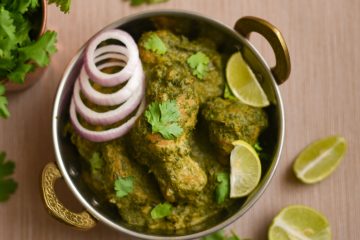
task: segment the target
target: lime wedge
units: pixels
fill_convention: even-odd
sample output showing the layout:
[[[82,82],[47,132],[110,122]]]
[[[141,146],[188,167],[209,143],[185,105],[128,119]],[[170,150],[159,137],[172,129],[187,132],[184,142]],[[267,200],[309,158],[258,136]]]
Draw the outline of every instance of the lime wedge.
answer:
[[[234,146],[235,146],[231,153],[230,158],[231,173],[230,176],[230,197],[234,198],[246,196],[251,193],[258,184],[260,180],[261,174],[261,164],[258,156],[256,152],[253,147],[244,141],[240,140],[233,142]]]
[[[302,182],[310,184],[318,182],[324,179],[332,173],[336,169],[344,155],[346,151],[346,142],[344,138],[337,136],[332,136],[314,142],[304,149],[297,158],[293,166],[293,169],[296,175]]]
[[[255,75],[247,64],[244,60],[240,52],[235,52],[230,58],[227,63],[226,70],[226,74],[227,82],[233,94],[242,102],[251,106],[258,107],[264,107],[269,105],[269,101],[265,93],[257,80]]]
[[[331,240],[331,233],[328,221],[322,214],[311,208],[304,206],[298,205],[294,205],[283,209],[274,219],[269,229],[268,236],[268,240]]]

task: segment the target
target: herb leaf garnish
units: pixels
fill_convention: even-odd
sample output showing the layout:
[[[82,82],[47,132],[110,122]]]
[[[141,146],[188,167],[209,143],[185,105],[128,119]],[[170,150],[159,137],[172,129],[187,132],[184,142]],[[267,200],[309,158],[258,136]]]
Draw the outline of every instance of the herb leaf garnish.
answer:
[[[178,123],[180,116],[180,114],[177,106],[176,101],[172,100],[161,103],[154,102],[150,104],[145,112],[145,116],[149,124],[151,124],[153,133],[159,133],[166,139],[174,139],[182,134],[183,130]]]
[[[210,61],[210,59],[202,52],[197,52],[197,53],[190,56],[187,60],[188,65],[192,68],[193,72],[192,71],[193,75],[200,79],[203,79],[205,76],[208,70],[208,65]]]
[[[162,40],[160,39],[156,33],[151,33],[151,34],[147,40],[144,44],[145,49],[146,49],[161,55],[161,54],[165,54],[167,50],[166,46]]]
[[[248,239],[239,238],[234,232],[231,232],[231,236],[226,236],[224,230],[221,230],[209,235],[202,238],[200,239],[203,240],[250,240]]]
[[[55,3],[57,7],[59,7],[62,12],[67,13],[68,13],[70,8],[71,2],[71,0],[48,0],[48,3],[51,4]]]
[[[216,179],[218,184],[217,184],[215,192],[216,200],[217,203],[219,204],[223,203],[228,196],[229,196],[230,188],[230,177],[228,173],[224,172],[221,172],[216,174]]]
[[[166,203],[161,203],[154,207],[151,212],[151,217],[154,219],[160,219],[170,215],[172,211],[172,205],[170,203],[164,202]]]
[[[94,152],[91,157],[90,160],[89,160],[92,172],[94,172],[98,171],[102,169],[103,165],[104,164],[102,159],[101,158],[100,154],[98,152]]]
[[[4,96],[5,92],[5,88],[4,86],[0,84],[0,117],[7,118],[11,115],[10,114],[8,108],[8,101],[6,97]]]
[[[135,6],[140,5],[144,3],[151,4],[165,2],[169,0],[131,0],[131,5]]]
[[[227,83],[225,83],[224,93],[223,97],[226,99],[233,100],[237,100],[238,102],[238,100],[233,94]]]
[[[8,200],[11,194],[13,194],[17,188],[17,183],[12,179],[9,176],[13,174],[15,167],[15,163],[11,161],[5,161],[6,155],[4,152],[0,152],[0,202],[2,202]]]
[[[133,192],[133,184],[134,178],[131,176],[127,177],[123,177],[125,178],[120,177],[115,181],[115,185],[114,188],[116,192],[116,196],[119,198],[121,198],[127,196],[128,194]]]

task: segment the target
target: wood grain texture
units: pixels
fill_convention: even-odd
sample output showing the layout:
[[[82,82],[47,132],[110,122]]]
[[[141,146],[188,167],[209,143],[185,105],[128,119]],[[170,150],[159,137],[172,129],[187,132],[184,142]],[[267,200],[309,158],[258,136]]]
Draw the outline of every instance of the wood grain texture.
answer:
[[[54,160],[54,155],[51,136],[51,117],[52,105],[58,83],[67,64],[84,42],[102,27],[124,16],[150,9],[183,9],[199,12],[232,26],[239,17],[247,15],[254,15],[268,20],[281,30],[289,47],[293,67],[290,79],[280,87],[285,105],[286,129],[286,141],[278,170],[266,192],[248,213],[229,227],[242,236],[260,240],[266,239],[267,229],[274,215],[282,208],[290,204],[305,204],[315,208],[324,213],[330,221],[334,240],[360,240],[360,186],[359,182],[360,162],[360,78],[360,0],[339,1],[335,0],[318,0],[314,1],[294,0],[264,0],[260,1],[248,0],[173,0],[167,3],[133,8],[121,0],[77,0],[72,3],[71,13],[67,15],[61,14],[54,6],[49,7],[48,28],[58,31],[59,37],[58,52],[52,59],[51,64],[40,82],[26,92],[10,96],[11,118],[6,121],[0,120],[0,149],[7,151],[9,157],[17,163],[15,178],[19,181],[19,188],[9,202],[0,205],[0,239],[19,240],[107,239],[131,239],[101,224],[87,232],[79,232],[55,221],[46,213],[40,197],[39,186],[40,172],[46,163]],[[296,181],[290,169],[293,161],[299,151],[312,141],[331,134],[341,134],[348,140],[348,152],[343,162],[334,174],[324,182],[311,186],[304,186]],[[267,43],[261,37],[255,36],[251,39],[268,61],[273,62],[273,55]],[[73,196],[63,184],[59,187],[64,196],[61,200],[76,209],[81,209],[76,204]]]

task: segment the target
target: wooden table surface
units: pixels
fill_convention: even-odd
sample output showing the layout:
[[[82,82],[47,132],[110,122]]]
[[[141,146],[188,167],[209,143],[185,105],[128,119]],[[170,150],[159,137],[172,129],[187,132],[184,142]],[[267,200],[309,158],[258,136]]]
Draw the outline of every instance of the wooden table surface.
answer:
[[[68,62],[83,43],[102,27],[122,17],[149,9],[183,9],[199,12],[218,20],[230,26],[241,16],[252,15],[267,19],[281,30],[287,42],[290,51],[292,63],[292,72],[289,80],[280,87],[285,105],[286,137],[280,164],[270,185],[259,201],[244,216],[229,227],[241,236],[259,240],[266,239],[267,229],[275,214],[284,207],[291,204],[306,204],[324,213],[329,218],[334,240],[360,240],[360,186],[359,182],[360,162],[360,106],[360,0],[339,1],[335,0],[260,0],[173,0],[166,3],[148,6],[130,7],[128,3],[121,0],[77,0],[72,3],[70,14],[64,15],[52,6],[48,10],[48,28],[57,31],[59,36],[58,51],[40,82],[32,88],[22,93],[10,96],[10,108],[12,115],[8,121],[0,120],[0,150],[6,150],[9,158],[14,160],[17,166],[15,177],[19,184],[18,190],[8,202],[0,204],[0,239],[13,240],[114,239],[132,239],[113,230],[102,224],[87,232],[78,231],[59,223],[48,215],[43,206],[40,196],[39,180],[41,171],[45,164],[55,160],[51,134],[51,115],[53,101],[59,81]],[[318,184],[307,186],[298,183],[292,174],[291,167],[296,156],[305,146],[314,140],[332,134],[340,134],[348,140],[348,151],[341,165],[331,177]],[[251,40],[270,63],[274,63],[273,53],[265,40],[255,35]],[[63,182],[57,187],[62,195],[61,200],[73,209],[81,209]]]

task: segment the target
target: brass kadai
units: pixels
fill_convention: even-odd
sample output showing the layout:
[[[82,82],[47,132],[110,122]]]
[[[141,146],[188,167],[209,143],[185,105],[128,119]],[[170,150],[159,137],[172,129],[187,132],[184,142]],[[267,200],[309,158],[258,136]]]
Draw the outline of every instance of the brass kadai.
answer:
[[[119,219],[112,218],[113,214],[92,207],[91,199],[95,196],[80,184],[80,176],[72,177],[69,170],[81,164],[74,164],[79,158],[77,152],[63,136],[63,130],[68,118],[68,110],[74,81],[79,73],[85,46],[82,47],[72,60],[66,69],[58,89],[54,105],[52,123],[53,139],[57,163],[48,163],[43,170],[41,182],[42,195],[46,208],[52,216],[64,223],[79,229],[84,230],[94,227],[98,220],[119,231],[140,239],[166,240],[170,239],[183,240],[199,238],[221,229],[235,221],[252,207],[265,190],[274,174],[279,161],[284,141],[285,121],[282,101],[278,85],[284,82],[289,76],[291,68],[289,53],[283,37],[277,28],[263,19],[252,17],[242,17],[235,24],[235,31],[219,22],[201,16],[197,14],[180,11],[152,11],[121,19],[103,29],[110,29],[121,28],[135,35],[150,29],[146,29],[157,18],[161,20],[166,19],[182,27],[187,23],[192,27],[204,28],[211,38],[222,42],[230,55],[234,50],[234,46],[240,46],[245,58],[249,64],[261,77],[261,84],[275,107],[269,108],[269,113],[274,120],[273,139],[273,149],[272,160],[257,189],[241,205],[229,210],[228,216],[217,219],[209,225],[185,230],[180,233],[171,233],[151,232],[145,229],[134,229]],[[55,182],[62,177],[80,202],[87,210],[80,213],[74,213],[67,209],[57,198],[54,187]],[[251,32],[257,32],[268,40],[274,51],[276,59],[276,66],[270,69],[262,57],[247,39]],[[200,30],[195,28],[194,32]]]

